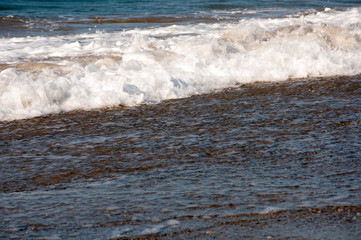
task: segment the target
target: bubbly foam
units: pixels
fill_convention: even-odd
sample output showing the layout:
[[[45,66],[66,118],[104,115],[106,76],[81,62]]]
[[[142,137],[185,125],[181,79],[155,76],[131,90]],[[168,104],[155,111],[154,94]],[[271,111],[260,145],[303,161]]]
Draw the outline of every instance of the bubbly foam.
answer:
[[[111,33],[100,32],[89,34],[43,37],[5,38],[0,40],[0,120],[14,120],[79,109],[86,110],[116,105],[133,106],[145,103],[156,103],[166,99],[182,98],[197,94],[209,92],[243,83],[250,83],[258,81],[282,81],[294,78],[304,78],[314,76],[355,75],[361,73],[361,8],[354,8],[346,11],[326,10],[303,15],[269,19],[243,19],[236,23],[221,22],[209,24],[177,25],[147,29],[135,29]]]

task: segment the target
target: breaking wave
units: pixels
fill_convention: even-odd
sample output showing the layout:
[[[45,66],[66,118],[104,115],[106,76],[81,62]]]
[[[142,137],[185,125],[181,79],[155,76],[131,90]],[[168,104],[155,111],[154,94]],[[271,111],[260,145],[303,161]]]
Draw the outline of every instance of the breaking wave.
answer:
[[[340,11],[329,9],[279,18],[249,18],[234,22],[220,22],[184,24],[143,29],[132,29],[111,33],[101,32],[73,35],[38,37],[6,38],[0,39],[0,120],[6,121],[27,118],[79,109],[83,110],[120,105],[133,106],[145,103],[156,103],[163,100],[187,97],[196,94],[206,93],[240,84],[264,81],[281,81],[297,78],[361,75],[361,8],[353,8],[346,11]]]

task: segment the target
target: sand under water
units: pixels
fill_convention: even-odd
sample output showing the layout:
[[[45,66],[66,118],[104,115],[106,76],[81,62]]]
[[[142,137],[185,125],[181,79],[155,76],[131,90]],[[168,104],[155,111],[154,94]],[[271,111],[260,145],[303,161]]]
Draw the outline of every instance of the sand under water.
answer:
[[[1,221],[0,230],[2,238],[69,239],[266,239],[361,239],[361,201],[361,76],[299,79],[289,81],[243,84],[211,93],[134,107],[117,107],[87,111],[74,111],[22,120],[0,122],[0,143],[1,165],[0,185]]]
[[[229,0],[192,1],[162,0],[151,1],[101,0],[84,1],[80,0],[34,1],[19,0],[0,3],[0,239],[357,239],[361,239],[361,150],[361,5],[359,1],[345,0],[263,1]]]

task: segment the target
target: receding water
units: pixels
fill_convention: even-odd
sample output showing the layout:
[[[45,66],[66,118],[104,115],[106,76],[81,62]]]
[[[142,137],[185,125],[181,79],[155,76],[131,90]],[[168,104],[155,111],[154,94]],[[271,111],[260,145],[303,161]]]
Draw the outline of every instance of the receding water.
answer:
[[[0,1],[0,239],[351,239],[361,239],[361,74],[361,2],[353,0],[285,1],[258,0],[192,1],[55,0],[51,1],[33,0]]]
[[[235,88],[161,103],[130,108],[121,107],[88,111],[78,111],[24,120],[0,123],[1,189],[0,199],[2,215],[1,233],[4,238],[106,239],[113,238],[146,238],[150,237],[179,239],[200,238],[286,238],[328,238],[355,239],[360,237],[361,169],[360,165],[361,133],[361,77],[296,80],[279,83],[258,83],[241,85]]]

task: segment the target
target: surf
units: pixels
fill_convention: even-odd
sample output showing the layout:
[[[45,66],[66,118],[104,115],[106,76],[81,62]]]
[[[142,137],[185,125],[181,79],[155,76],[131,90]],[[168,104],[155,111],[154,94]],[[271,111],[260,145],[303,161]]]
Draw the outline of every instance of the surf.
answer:
[[[338,10],[327,8],[322,10],[303,12],[297,14],[274,18],[242,18],[235,22],[224,21],[208,23],[179,24],[147,28],[136,28],[113,32],[98,31],[94,33],[87,33],[68,35],[7,38],[0,38],[0,120],[8,121],[76,110],[85,110],[122,105],[129,106],[158,103],[164,100],[182,98],[215,91],[245,83],[283,81],[299,78],[341,76],[349,76],[361,74],[361,8]]]

